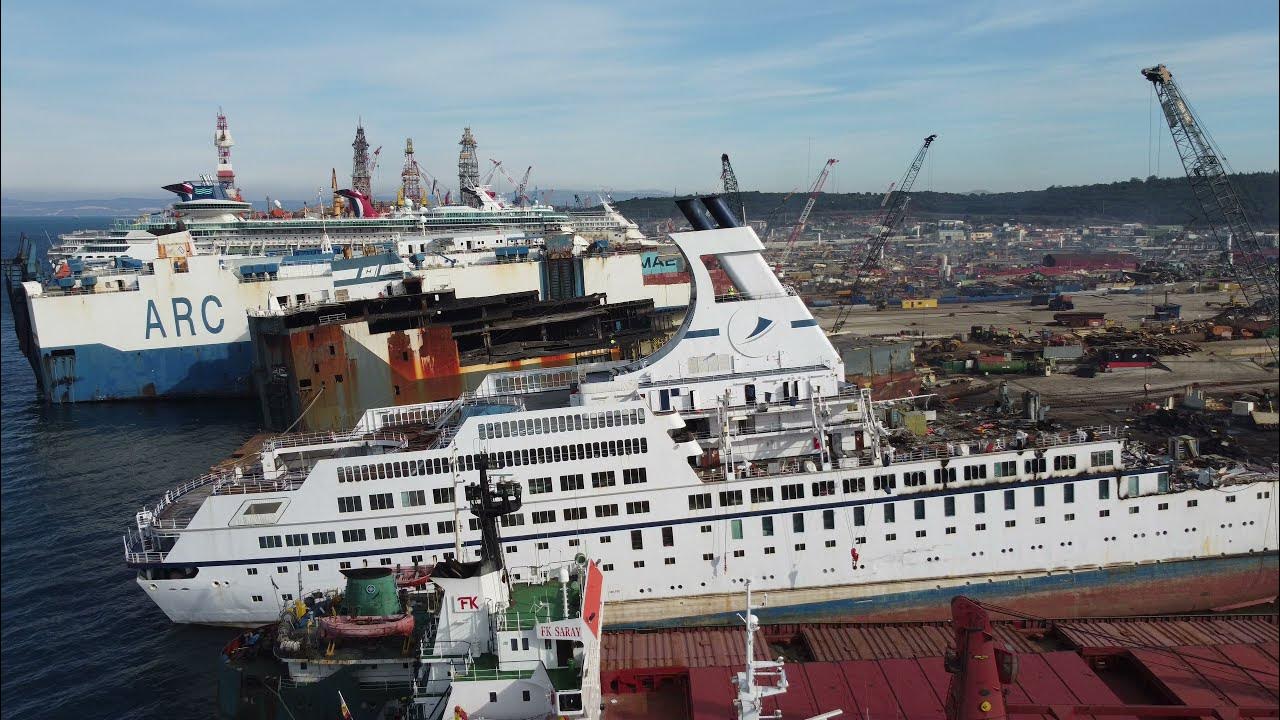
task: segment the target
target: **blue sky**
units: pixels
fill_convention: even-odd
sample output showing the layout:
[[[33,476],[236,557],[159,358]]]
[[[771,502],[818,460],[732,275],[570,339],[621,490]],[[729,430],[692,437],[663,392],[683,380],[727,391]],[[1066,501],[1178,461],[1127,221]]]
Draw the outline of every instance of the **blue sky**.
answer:
[[[420,163],[439,179],[455,185],[457,142],[464,124],[473,127],[483,160],[501,158],[515,170],[533,164],[533,182],[543,188],[711,190],[718,184],[719,153],[729,152],[744,188],[783,191],[807,185],[826,156],[841,159],[828,190],[877,192],[899,177],[925,134],[940,134],[917,188],[941,190],[1012,190],[1123,179],[1155,172],[1151,90],[1138,68],[1166,62],[1236,170],[1274,170],[1278,163],[1278,21],[1276,0],[1223,3],[1094,1],[814,2],[478,3],[266,3],[229,0],[207,3],[6,2],[0,8],[0,191],[11,197],[158,195],[157,186],[213,170],[212,126],[218,106],[225,108],[237,144],[232,157],[246,195],[304,198],[327,186],[330,167],[349,177],[353,127],[361,116],[373,146],[385,145],[374,190],[396,186],[404,137],[414,137]],[[1167,132],[1156,117],[1160,175],[1181,174]]]

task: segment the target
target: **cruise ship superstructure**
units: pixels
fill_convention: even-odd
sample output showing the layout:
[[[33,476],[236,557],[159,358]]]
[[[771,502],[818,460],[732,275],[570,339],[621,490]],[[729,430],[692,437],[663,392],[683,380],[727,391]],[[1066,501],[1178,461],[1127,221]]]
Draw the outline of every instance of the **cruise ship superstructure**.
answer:
[[[480,456],[525,488],[523,510],[502,520],[510,572],[525,576],[580,554],[598,563],[608,578],[611,623],[634,626],[729,621],[746,578],[765,601],[757,616],[766,621],[945,616],[947,600],[956,592],[1052,616],[1185,612],[1231,605],[1274,595],[1277,582],[1277,477],[1262,474],[1187,479],[1166,459],[1137,452],[1116,428],[1086,428],[1023,439],[987,437],[978,442],[889,444],[870,395],[846,385],[840,357],[802,301],[779,282],[761,255],[763,245],[716,199],[681,202],[694,231],[672,236],[693,276],[693,302],[673,340],[641,362],[583,375],[565,403],[551,406],[521,391],[536,386],[534,374],[490,375],[487,392],[450,401],[372,410],[349,432],[273,438],[252,460],[185,483],[138,513],[123,543],[142,590],[175,622],[243,625],[271,620],[281,599],[274,577],[302,572],[308,586],[335,585],[350,567],[426,564],[473,554],[480,535],[466,520],[462,486],[476,481]]]

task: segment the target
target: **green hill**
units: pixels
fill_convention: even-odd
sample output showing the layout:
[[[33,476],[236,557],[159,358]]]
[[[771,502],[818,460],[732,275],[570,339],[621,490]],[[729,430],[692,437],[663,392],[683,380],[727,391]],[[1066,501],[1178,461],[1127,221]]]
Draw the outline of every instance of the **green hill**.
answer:
[[[943,217],[982,222],[1001,222],[1009,220],[1075,223],[1092,222],[1140,222],[1148,224],[1196,225],[1201,223],[1199,208],[1185,178],[1153,178],[1080,186],[1052,186],[1043,190],[994,193],[963,193],[913,192],[909,213],[916,217]],[[1230,177],[1242,199],[1256,228],[1273,228],[1280,224],[1280,172],[1238,173]],[[822,196],[814,210],[815,214],[872,214],[878,210],[883,196],[879,193],[828,194]],[[629,199],[615,204],[623,214],[636,220],[655,219],[677,215],[670,197]],[[786,194],[780,193],[743,192],[748,218],[765,218],[778,209]],[[796,193],[774,217],[780,222],[793,222],[804,201],[804,193]]]

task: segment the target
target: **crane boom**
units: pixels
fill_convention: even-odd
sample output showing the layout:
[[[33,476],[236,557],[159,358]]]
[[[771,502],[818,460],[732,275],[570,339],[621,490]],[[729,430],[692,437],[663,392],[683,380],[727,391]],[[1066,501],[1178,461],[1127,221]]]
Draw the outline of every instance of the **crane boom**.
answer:
[[[530,199],[525,193],[531,172],[533,166],[528,166],[516,188],[516,201],[518,205],[531,203]]]
[[[722,164],[721,178],[725,195],[731,198],[734,205],[739,211],[740,222],[745,226],[746,222],[745,204],[742,199],[738,181],[727,154],[722,154],[721,158]]]
[[[905,216],[910,199],[910,194],[925,159],[926,153],[937,135],[932,134],[926,137],[902,179],[897,185],[897,191],[892,184],[881,203],[883,211],[878,219],[879,231],[868,238],[860,260],[855,268],[853,284],[850,289],[850,303],[859,288],[866,271],[879,262],[888,239]],[[838,332],[843,326],[848,314],[850,305],[843,305],[832,328],[832,333]]]
[[[780,263],[780,267],[784,265],[795,243],[801,234],[813,209],[832,168],[839,160],[830,157],[826,162],[810,190],[808,198],[792,231],[788,238],[786,247]]]
[[[1222,250],[1225,260],[1232,269],[1247,301],[1261,304],[1271,314],[1275,314],[1279,285],[1276,269],[1265,267],[1258,241],[1238,196],[1229,179],[1223,162],[1166,65],[1141,69],[1142,76],[1153,84],[1189,182],[1211,233]]]

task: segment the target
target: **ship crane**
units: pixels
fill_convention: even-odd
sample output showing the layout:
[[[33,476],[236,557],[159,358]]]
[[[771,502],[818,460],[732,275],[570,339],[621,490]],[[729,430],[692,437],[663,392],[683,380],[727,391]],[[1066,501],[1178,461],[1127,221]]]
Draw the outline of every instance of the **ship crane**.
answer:
[[[1166,66],[1159,65],[1141,70],[1142,76],[1153,84],[1190,185],[1200,207],[1209,231],[1222,251],[1226,263],[1239,283],[1246,301],[1265,312],[1274,321],[1277,315],[1277,298],[1280,282],[1277,270],[1266,265],[1261,248],[1238,195],[1229,179],[1226,164]],[[1278,352],[1275,343],[1270,343],[1273,356]]]
[[[832,158],[827,160],[810,190],[808,198],[801,212],[796,224],[788,238],[785,250],[779,264],[779,273],[783,270],[794,245],[803,231],[813,208],[829,176],[831,169],[839,160]]]
[[[742,199],[738,181],[727,154],[722,154],[721,158],[722,164],[721,178],[725,195],[731,199],[734,205],[739,211],[739,220],[742,225],[746,225],[745,205]]]
[[[867,271],[882,260],[884,249],[888,239],[904,219],[910,199],[910,194],[923,163],[927,152],[937,135],[933,134],[926,137],[905,174],[894,190],[894,185],[890,185],[881,204],[883,210],[877,222],[880,231],[868,238],[861,257],[854,269],[854,282],[850,289],[850,303],[842,305],[831,330],[832,334],[839,332],[847,320],[853,298],[859,289]]]

